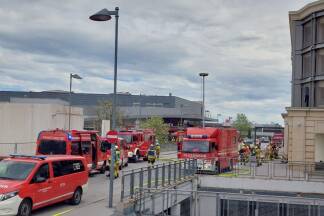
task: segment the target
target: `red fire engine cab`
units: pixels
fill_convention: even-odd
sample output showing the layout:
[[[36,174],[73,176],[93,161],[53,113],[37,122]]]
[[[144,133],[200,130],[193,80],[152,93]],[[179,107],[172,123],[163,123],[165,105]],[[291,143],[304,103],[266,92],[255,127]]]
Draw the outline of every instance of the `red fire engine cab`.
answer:
[[[230,128],[213,128],[209,127],[203,128],[197,128],[187,128],[186,135],[183,139],[180,150],[178,152],[178,159],[197,159],[197,166],[198,172],[215,173],[219,173],[228,170],[232,169],[235,160],[233,159],[238,157],[238,133],[236,129]]]
[[[96,131],[92,131],[66,130],[57,129],[55,130],[41,131],[38,136],[36,154],[39,155],[80,155],[86,158],[88,168],[91,174],[97,172],[104,173],[106,168],[107,162],[107,154],[106,149],[102,147],[100,137]]]
[[[155,143],[155,135],[153,130],[149,129],[145,129],[143,130],[122,130],[118,132],[118,136],[119,138],[123,138],[126,142],[128,150],[128,158],[132,161],[137,163],[142,156],[143,160],[147,160],[147,155],[150,145]]]

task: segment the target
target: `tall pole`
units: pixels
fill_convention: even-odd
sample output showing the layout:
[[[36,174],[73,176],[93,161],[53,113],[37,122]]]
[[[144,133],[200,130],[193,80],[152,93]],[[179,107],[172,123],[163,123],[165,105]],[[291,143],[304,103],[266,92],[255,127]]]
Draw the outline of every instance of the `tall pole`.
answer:
[[[208,76],[208,73],[199,73],[199,76],[203,77],[202,78],[202,88],[203,96],[202,111],[202,122],[203,122],[202,126],[204,129],[205,125],[205,77]]]
[[[70,82],[69,97],[69,109],[68,124],[68,128],[70,131],[71,127],[71,101],[72,87],[72,73],[70,73]]]
[[[114,91],[113,98],[112,117],[112,130],[116,130],[116,115],[117,91],[117,66],[118,46],[118,21],[119,15],[118,13],[119,9],[117,6],[115,9],[116,13],[115,18],[116,22],[115,23],[115,47],[114,66]],[[112,145],[112,149],[111,150],[112,154],[111,155],[110,172],[110,176],[109,193],[109,201],[108,205],[111,209],[113,206],[113,192],[114,172],[115,159],[116,154],[115,149],[115,145]]]
[[[203,116],[202,114],[203,120],[203,128],[205,128],[205,76],[203,76]]]

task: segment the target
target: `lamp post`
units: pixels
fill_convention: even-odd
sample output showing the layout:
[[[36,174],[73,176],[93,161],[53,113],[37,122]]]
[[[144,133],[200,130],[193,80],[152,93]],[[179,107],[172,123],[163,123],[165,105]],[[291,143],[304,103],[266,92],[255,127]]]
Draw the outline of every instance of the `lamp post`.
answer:
[[[202,83],[203,91],[202,89],[203,93],[203,108],[202,112],[203,128],[205,127],[205,77],[208,76],[208,73],[199,73],[199,76],[203,77],[202,78]]]
[[[107,9],[103,9],[98,12],[95,14],[90,16],[89,18],[94,21],[107,21],[111,19],[111,16],[115,16],[115,46],[114,65],[114,91],[113,95],[112,114],[112,130],[116,130],[116,102],[117,80],[117,66],[118,44],[118,28],[119,8],[117,7],[116,6],[115,11],[108,11]],[[113,185],[114,177],[113,172],[114,174],[115,153],[115,148],[113,144],[111,147],[111,153],[112,151],[111,157],[110,170],[110,174],[109,195],[109,201],[108,205],[110,208],[113,207]]]
[[[79,80],[83,78],[81,77],[77,74],[74,74],[70,73],[70,83],[69,98],[69,112],[68,125],[68,129],[71,130],[71,105],[72,89],[72,81],[73,77],[75,79],[79,79]]]

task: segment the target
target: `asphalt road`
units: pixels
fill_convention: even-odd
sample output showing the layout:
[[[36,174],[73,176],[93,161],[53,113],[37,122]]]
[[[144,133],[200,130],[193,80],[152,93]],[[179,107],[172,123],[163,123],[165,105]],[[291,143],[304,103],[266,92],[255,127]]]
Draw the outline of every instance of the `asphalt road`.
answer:
[[[114,209],[108,208],[108,198],[109,178],[102,174],[99,174],[89,178],[89,189],[87,193],[83,196],[81,204],[77,206],[73,206],[63,202],[47,207],[34,211],[32,215],[35,216],[48,216],[50,215],[57,216],[61,215],[72,216],[88,215],[105,216],[114,215]],[[114,180],[114,206],[120,201],[121,185],[121,178],[119,178]],[[162,163],[169,159],[176,159],[176,152],[162,152],[160,156],[161,160],[157,162],[157,164]],[[129,170],[148,166],[147,162],[142,161],[137,163],[129,163],[128,167],[124,167],[123,170]]]

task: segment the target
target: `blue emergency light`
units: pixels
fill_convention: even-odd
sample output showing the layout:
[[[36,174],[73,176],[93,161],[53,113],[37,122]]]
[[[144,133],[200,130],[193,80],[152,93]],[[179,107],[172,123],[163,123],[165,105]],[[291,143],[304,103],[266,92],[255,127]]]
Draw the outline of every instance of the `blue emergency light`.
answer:
[[[71,141],[72,140],[72,136],[69,132],[68,134],[68,140]]]

